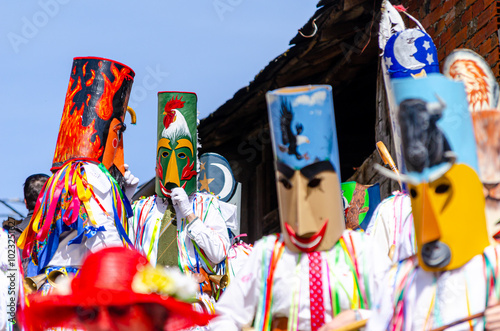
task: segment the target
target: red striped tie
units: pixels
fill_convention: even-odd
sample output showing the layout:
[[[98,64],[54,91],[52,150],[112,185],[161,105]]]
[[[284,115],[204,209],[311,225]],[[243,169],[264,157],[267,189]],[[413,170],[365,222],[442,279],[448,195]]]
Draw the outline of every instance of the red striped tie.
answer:
[[[311,330],[314,331],[318,330],[325,322],[324,313],[323,295],[322,276],[322,263],[321,252],[316,251],[308,254],[309,262],[309,283],[310,299],[311,321]]]

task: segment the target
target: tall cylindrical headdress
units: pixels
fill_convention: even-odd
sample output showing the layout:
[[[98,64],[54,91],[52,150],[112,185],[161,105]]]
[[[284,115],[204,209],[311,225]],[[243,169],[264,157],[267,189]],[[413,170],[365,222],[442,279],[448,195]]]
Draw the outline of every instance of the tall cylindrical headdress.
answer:
[[[426,33],[421,24],[410,15],[407,16],[413,21],[411,25],[416,24],[416,28],[406,28],[404,21],[399,12],[391,5],[390,1],[383,0],[381,10],[381,20],[379,26],[379,46],[382,52],[381,57],[381,69],[383,73],[384,82],[389,110],[389,116],[394,144],[393,156],[397,164],[398,169],[404,171],[405,167],[401,146],[401,131],[398,125],[397,116],[397,105],[395,104],[393,91],[391,81],[408,77],[419,78],[434,73],[439,73],[439,65],[438,61],[437,50],[430,35]]]
[[[468,49],[456,49],[448,55],[443,66],[443,74],[455,80],[462,81],[465,85],[471,114],[473,122],[477,146],[480,177],[483,184],[483,190],[486,200],[486,215],[490,237],[500,239],[500,108],[499,99],[500,89],[495,77],[489,65],[482,56]]]
[[[463,83],[450,80],[440,74],[432,74],[425,78],[417,79],[408,78],[393,81],[395,100],[399,107],[398,119],[401,129],[403,154],[406,166],[406,172],[402,177],[408,184],[412,207],[419,262],[420,266],[427,271],[453,270],[462,266],[474,256],[482,253],[485,247],[489,245],[484,208],[484,200],[481,183],[478,176],[476,148],[471,117],[468,110],[468,104]]]
[[[123,148],[122,133],[125,128],[123,123],[133,81],[135,74],[133,70],[123,64],[107,59],[92,57],[78,57],[74,59],[62,117],[53,161],[52,170],[60,168],[66,161],[77,158],[88,158],[97,160],[105,165],[109,170],[114,164],[123,174]]]
[[[307,252],[330,249],[337,242],[345,228],[340,183],[340,173],[337,139],[331,87],[327,85],[306,86],[282,88],[266,94],[273,149],[276,161],[276,174],[280,217],[285,243],[291,250]]]
[[[340,170],[337,139],[331,85],[311,85],[310,86],[288,87],[272,91],[267,93],[268,110],[273,146],[274,155],[277,160],[286,164],[295,170],[299,170],[307,166],[320,161],[330,161],[340,179]]]
[[[158,140],[157,149],[156,178],[156,192],[159,197],[169,197],[172,189],[176,187],[183,187],[188,195],[195,192],[197,188],[197,148],[198,144],[197,135],[197,97],[195,93],[185,92],[158,92],[158,129],[157,134]]]

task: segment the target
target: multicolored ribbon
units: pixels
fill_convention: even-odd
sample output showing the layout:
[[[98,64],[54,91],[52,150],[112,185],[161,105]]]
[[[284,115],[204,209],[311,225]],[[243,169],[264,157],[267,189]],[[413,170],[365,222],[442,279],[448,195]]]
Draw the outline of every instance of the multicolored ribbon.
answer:
[[[105,231],[104,226],[99,226],[94,217],[89,202],[94,199],[103,212],[109,216],[109,214],[94,193],[93,187],[88,182],[84,166],[95,162],[85,159],[74,159],[68,161],[53,175],[46,182],[38,198],[31,221],[18,240],[18,245],[23,251],[23,259],[31,256],[33,261],[38,267],[39,272],[45,268],[52,258],[58,247],[60,234],[65,231],[76,230],[78,235],[67,244],[80,244],[84,236],[88,238],[93,236],[99,231]],[[124,245],[132,245],[124,230],[128,225],[127,218],[133,214],[130,204],[117,183],[101,163],[99,167],[111,184],[113,214],[115,225]]]
[[[262,274],[263,278],[261,282],[263,295],[259,304],[258,310],[255,321],[256,325],[256,330],[260,330],[267,331],[271,329],[272,318],[272,314],[271,310],[273,298],[273,286],[274,274],[277,264],[281,257],[284,251],[285,245],[284,241],[280,239],[280,234],[277,233],[273,249],[270,255],[266,257],[267,250],[263,249],[262,266]],[[265,241],[270,237],[265,237]]]

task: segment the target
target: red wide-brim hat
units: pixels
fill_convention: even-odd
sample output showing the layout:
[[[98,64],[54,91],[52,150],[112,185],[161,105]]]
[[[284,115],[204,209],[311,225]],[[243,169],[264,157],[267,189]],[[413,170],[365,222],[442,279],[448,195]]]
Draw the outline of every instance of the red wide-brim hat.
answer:
[[[77,307],[116,306],[153,303],[163,306],[169,313],[164,330],[176,330],[188,328],[197,325],[202,326],[207,324],[215,316],[195,311],[192,304],[178,300],[172,296],[162,295],[154,293],[136,293],[132,288],[132,282],[137,272],[149,264],[146,258],[135,250],[119,247],[104,249],[88,257],[83,264],[78,276],[71,282],[71,294],[67,295],[55,294],[43,295],[39,292],[29,296],[27,306],[24,313],[24,324],[28,330],[41,330],[57,327],[81,327],[77,318]]]

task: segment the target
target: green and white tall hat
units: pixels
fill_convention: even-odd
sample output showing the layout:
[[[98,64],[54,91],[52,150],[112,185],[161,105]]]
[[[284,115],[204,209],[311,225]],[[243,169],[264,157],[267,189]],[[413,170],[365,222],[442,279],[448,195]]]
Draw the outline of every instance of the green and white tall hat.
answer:
[[[169,197],[172,189],[176,187],[183,187],[189,196],[197,190],[197,149],[198,145],[197,132],[197,97],[195,93],[189,92],[176,92],[166,91],[164,92],[158,92],[158,117],[156,179],[156,191],[157,195],[164,198]]]

